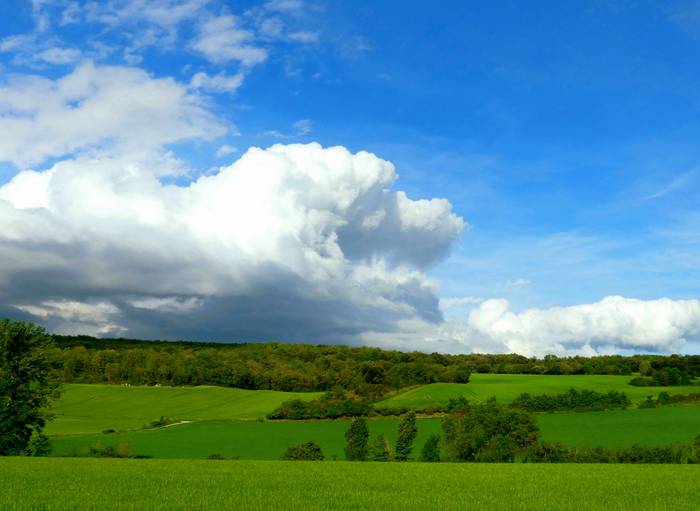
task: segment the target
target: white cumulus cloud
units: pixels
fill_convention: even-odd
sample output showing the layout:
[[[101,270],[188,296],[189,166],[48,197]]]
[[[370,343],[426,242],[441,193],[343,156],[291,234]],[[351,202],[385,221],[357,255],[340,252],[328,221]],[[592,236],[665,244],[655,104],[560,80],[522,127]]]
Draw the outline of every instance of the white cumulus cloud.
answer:
[[[465,224],[451,212],[449,202],[440,199],[415,201],[390,188],[397,177],[393,165],[367,152],[351,153],[342,147],[324,148],[317,144],[251,148],[234,164],[184,186],[165,185],[157,178],[161,171],[114,158],[78,158],[61,161],[46,172],[21,172],[0,191],[0,302],[20,305],[30,315],[42,310],[40,318],[65,330],[66,317],[46,303],[108,303],[119,310],[105,322],[105,328],[117,325],[133,335],[248,340],[268,339],[334,341],[355,339],[364,329],[391,331],[399,319],[418,317],[429,323],[442,320],[434,287],[422,271],[444,258]]]
[[[0,159],[14,163],[21,167],[40,163],[51,157],[60,157],[76,151],[112,149],[118,154],[159,149],[163,145],[194,138],[211,139],[225,133],[226,127],[208,111],[204,98],[192,92],[185,86],[169,78],[155,78],[137,68],[96,66],[89,62],[78,67],[69,74],[55,80],[37,76],[13,75],[0,84]]]

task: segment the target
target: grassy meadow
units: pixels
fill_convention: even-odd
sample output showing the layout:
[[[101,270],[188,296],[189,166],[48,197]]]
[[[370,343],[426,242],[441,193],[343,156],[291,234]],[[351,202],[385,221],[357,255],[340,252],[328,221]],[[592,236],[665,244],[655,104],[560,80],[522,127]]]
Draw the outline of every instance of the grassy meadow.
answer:
[[[580,447],[627,447],[636,443],[648,446],[657,446],[675,443],[689,445],[696,436],[700,435],[700,405],[666,406],[649,409],[634,409],[571,413],[538,414],[537,418],[543,437],[547,440],[560,442],[566,445]]]
[[[638,402],[650,395],[656,396],[660,392],[665,391],[671,394],[685,394],[700,391],[700,385],[665,387],[636,387],[628,384],[632,376],[602,375],[534,375],[512,374],[489,374],[473,373],[468,384],[440,383],[419,386],[406,390],[377,403],[377,407],[404,407],[423,408],[438,404],[443,405],[451,398],[462,396],[473,402],[482,402],[493,396],[501,403],[511,402],[522,393],[527,392],[531,394],[557,394],[565,392],[572,388],[579,390],[591,390],[599,392],[617,391],[626,393],[632,402]]]
[[[204,420],[251,420],[262,418],[284,401],[297,398],[310,400],[319,397],[322,393],[303,393],[268,391],[258,391],[208,386],[188,387],[119,386],[95,384],[64,384],[61,397],[53,406],[54,420],[49,423],[46,429],[47,435],[98,433],[107,429],[122,430],[137,429],[150,422],[164,416],[177,420],[199,421]]]
[[[11,511],[43,510],[48,511],[95,511],[104,509],[107,502],[111,510],[234,509],[261,510],[347,510],[356,509],[411,510],[437,509],[450,510],[537,510],[541,509],[618,511],[632,509],[657,510],[692,509],[700,498],[700,465],[596,465],[462,464],[226,461],[0,458],[0,510]]]

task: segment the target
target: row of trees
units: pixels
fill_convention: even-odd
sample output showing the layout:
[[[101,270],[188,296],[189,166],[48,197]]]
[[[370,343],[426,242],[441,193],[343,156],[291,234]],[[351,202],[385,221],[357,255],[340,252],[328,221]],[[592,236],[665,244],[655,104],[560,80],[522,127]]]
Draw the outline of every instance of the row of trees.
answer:
[[[573,388],[565,393],[551,395],[547,394],[533,395],[524,392],[511,403],[511,407],[520,408],[529,412],[581,411],[602,410],[628,407],[632,403],[624,392],[610,391],[605,393],[589,390],[578,390]]]
[[[66,382],[153,385],[217,385],[251,389],[268,389],[288,391],[327,391],[339,386],[365,397],[380,396],[391,390],[413,385],[437,382],[467,383],[472,372],[527,374],[631,374],[637,372],[647,375],[669,373],[663,369],[674,369],[690,378],[700,376],[700,356],[673,356],[667,357],[647,355],[624,356],[527,358],[519,355],[452,355],[397,352],[375,348],[274,343],[246,344],[227,344],[97,339],[89,337],[57,337],[57,347],[51,351],[52,378]]]
[[[396,443],[393,451],[387,439],[381,434],[377,435],[371,442],[368,425],[364,418],[357,418],[353,420],[345,433],[345,459],[349,461],[375,461],[379,462],[394,461],[408,461],[413,451],[413,445],[418,431],[415,412],[409,412],[402,417],[398,426]],[[320,447],[316,442],[310,441],[289,448],[282,456],[281,460],[323,460],[324,456]],[[435,462],[440,460],[440,435],[431,435],[423,446],[420,457],[420,461]]]

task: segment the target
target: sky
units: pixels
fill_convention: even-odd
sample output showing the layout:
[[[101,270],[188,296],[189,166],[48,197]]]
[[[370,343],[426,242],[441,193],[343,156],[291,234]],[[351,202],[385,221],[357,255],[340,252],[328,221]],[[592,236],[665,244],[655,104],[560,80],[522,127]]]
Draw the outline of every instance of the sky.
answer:
[[[0,13],[0,316],[38,322],[57,333],[238,342],[271,340],[377,346],[404,350],[576,355],[647,352],[700,353],[700,67],[700,1],[458,2],[277,0],[246,2],[215,0],[3,0]]]

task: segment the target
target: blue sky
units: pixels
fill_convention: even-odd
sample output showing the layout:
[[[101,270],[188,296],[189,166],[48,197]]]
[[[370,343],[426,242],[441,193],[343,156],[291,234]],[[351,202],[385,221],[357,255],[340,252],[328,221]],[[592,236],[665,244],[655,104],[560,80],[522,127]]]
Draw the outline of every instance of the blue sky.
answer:
[[[226,134],[210,139],[183,140],[164,145],[189,167],[189,174],[165,179],[184,185],[243,154],[248,147],[310,142],[370,151],[394,164],[400,177],[395,185],[412,199],[446,198],[468,225],[446,259],[424,271],[439,283],[439,298],[472,297],[509,300],[513,310],[574,306],[616,295],[643,300],[697,298],[700,285],[700,145],[700,70],[696,64],[700,47],[700,2],[439,2],[334,2],[285,0],[262,2],[167,0],[151,3],[165,7],[155,18],[103,21],[140,2],[128,0],[97,4],[59,0],[5,0],[0,9],[0,74],[40,75],[54,81],[85,62],[142,69],[152,76],[188,83],[196,73],[242,77],[238,87],[205,90],[208,107],[229,128]],[[238,27],[251,33],[247,45],[266,51],[265,61],[250,64],[239,58],[220,59],[195,49],[204,19],[234,15]],[[0,163],[0,185],[9,181],[23,168],[15,162]],[[463,319],[477,301],[443,311],[447,318]],[[188,3],[195,13],[175,22],[164,17]],[[36,57],[51,48],[71,49],[75,53],[47,60]],[[49,169],[66,154],[32,163],[35,170]],[[224,145],[238,150],[222,156],[216,151]],[[683,350],[697,350],[691,341]]]

